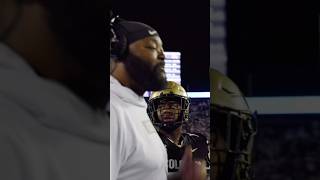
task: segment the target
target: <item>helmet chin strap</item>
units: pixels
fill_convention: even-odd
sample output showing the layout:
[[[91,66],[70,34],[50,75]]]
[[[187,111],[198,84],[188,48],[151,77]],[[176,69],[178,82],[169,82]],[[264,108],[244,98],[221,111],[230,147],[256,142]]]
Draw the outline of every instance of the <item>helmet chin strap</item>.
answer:
[[[161,129],[166,132],[169,133],[173,132],[174,131],[183,124],[181,123],[183,122],[176,122],[174,123],[173,124],[173,125],[166,126],[162,126]]]
[[[160,127],[159,128],[167,133],[171,133],[181,126],[184,122],[183,118],[183,114],[184,114],[182,110],[181,110],[176,121],[175,122],[167,123],[160,123]]]
[[[0,42],[5,42],[10,35],[16,27],[18,24],[22,16],[22,9],[23,9],[21,5],[21,1],[19,0],[17,2],[17,10],[12,20],[9,25],[5,28],[3,32],[1,32],[0,37]]]

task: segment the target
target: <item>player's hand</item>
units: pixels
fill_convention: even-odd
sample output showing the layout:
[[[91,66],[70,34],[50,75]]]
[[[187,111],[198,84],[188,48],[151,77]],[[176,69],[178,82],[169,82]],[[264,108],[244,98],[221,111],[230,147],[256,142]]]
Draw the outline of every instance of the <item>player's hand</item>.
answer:
[[[200,180],[201,178],[200,172],[201,170],[201,164],[198,163],[193,161],[192,158],[192,150],[191,146],[187,146],[185,149],[184,155],[182,161],[182,165],[180,169],[181,179],[182,180]]]

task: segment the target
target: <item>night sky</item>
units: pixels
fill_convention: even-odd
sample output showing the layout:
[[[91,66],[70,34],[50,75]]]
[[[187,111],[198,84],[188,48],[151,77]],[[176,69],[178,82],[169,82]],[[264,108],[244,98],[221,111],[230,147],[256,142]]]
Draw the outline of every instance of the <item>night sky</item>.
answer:
[[[136,1],[114,0],[112,6],[115,13],[120,15],[122,18],[135,21],[140,21],[154,27],[159,33],[163,42],[165,51],[177,51],[181,52],[181,74],[182,84],[186,89],[188,91],[210,91],[209,78],[210,50],[209,44],[210,30],[209,26],[210,20],[209,1],[198,1],[196,3],[189,1],[174,1],[170,0],[152,1],[144,0]]]
[[[247,96],[290,96],[313,95],[320,95],[320,70],[319,47],[319,13],[319,1],[315,0],[302,1],[298,0],[264,0],[260,1],[248,0],[227,0],[227,28],[228,72],[229,76],[234,79]]]

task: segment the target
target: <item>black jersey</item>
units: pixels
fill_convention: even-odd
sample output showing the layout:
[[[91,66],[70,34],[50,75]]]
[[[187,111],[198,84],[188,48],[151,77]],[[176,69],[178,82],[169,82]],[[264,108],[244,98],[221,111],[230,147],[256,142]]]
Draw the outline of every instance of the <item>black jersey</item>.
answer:
[[[205,136],[202,135],[197,133],[194,134],[190,133],[183,133],[181,137],[178,145],[177,145],[172,141],[168,138],[160,133],[159,134],[167,150],[168,156],[168,171],[170,172],[174,172],[178,171],[181,166],[181,161],[184,154],[185,148],[187,145],[191,145],[192,149],[193,157],[194,160],[204,160],[207,162],[207,166],[209,165],[208,160],[209,162],[208,153],[209,153],[208,146],[208,142]]]

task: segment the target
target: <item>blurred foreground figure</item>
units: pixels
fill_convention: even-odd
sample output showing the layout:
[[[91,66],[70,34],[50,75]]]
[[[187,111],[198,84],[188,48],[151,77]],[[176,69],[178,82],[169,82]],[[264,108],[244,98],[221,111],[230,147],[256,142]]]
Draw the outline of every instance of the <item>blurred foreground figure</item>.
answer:
[[[105,20],[107,9],[107,2],[100,0],[40,0],[36,1],[24,0],[0,0],[0,179],[15,180],[86,180],[90,179],[101,180],[109,179],[109,135],[108,118],[104,110],[109,98],[107,91],[107,46],[105,41],[107,37]]]
[[[249,180],[253,179],[252,166],[252,152],[254,137],[256,133],[256,122],[255,115],[252,114],[244,97],[235,83],[227,77],[214,69],[210,69],[211,95],[211,111],[210,115],[211,121],[211,160],[212,164],[211,169],[211,177],[215,180]]]

